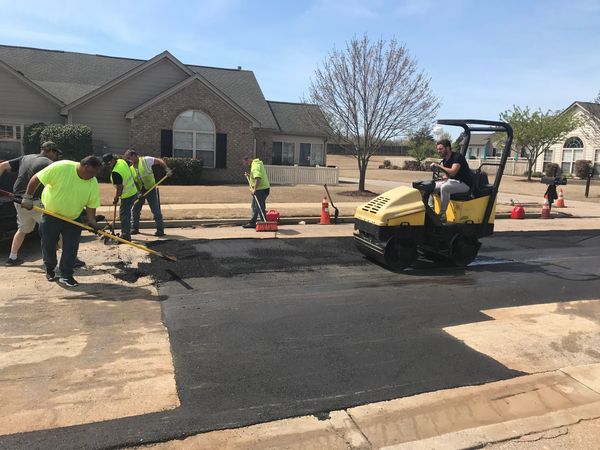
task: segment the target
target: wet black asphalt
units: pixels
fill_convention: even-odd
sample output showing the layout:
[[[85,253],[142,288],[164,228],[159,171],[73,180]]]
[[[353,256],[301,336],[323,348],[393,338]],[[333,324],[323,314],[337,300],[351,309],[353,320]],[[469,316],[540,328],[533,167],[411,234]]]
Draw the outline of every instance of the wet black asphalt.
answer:
[[[158,283],[164,322],[170,335],[181,407],[171,411],[80,426],[0,437],[0,448],[117,448],[121,446],[169,440],[211,430],[237,427],[310,413],[325,418],[328,411],[425,392],[504,379],[521,375],[478,353],[443,332],[442,327],[490,319],[479,311],[484,309],[580,299],[597,298],[600,291],[599,231],[498,234],[485,239],[478,259],[465,271],[423,261],[415,269],[396,274],[366,260],[355,250],[351,238],[167,241],[154,248],[168,254],[179,255],[177,264],[157,259],[136,269],[139,275],[152,275]]]

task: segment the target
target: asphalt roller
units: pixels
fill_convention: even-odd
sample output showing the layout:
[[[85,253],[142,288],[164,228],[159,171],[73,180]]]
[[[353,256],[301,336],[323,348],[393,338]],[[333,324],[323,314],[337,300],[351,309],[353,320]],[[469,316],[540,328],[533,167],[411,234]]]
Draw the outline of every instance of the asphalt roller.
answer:
[[[437,124],[463,127],[463,137],[461,152],[465,157],[472,132],[506,132],[506,140],[499,162],[483,162],[473,173],[473,185],[468,193],[452,195],[446,214],[447,221],[443,223],[439,218],[440,198],[434,193],[435,181],[441,175],[435,173],[432,180],[413,182],[412,187],[400,186],[384,193],[357,208],[355,215],[354,240],[357,247],[366,257],[394,270],[402,270],[412,265],[418,257],[436,261],[444,261],[459,267],[465,267],[475,259],[481,246],[479,239],[493,234],[496,200],[499,187],[512,144],[513,132],[509,124],[502,122],[479,120],[439,120]],[[494,183],[489,185],[484,166],[497,166]],[[434,208],[429,207],[428,199],[434,195]]]

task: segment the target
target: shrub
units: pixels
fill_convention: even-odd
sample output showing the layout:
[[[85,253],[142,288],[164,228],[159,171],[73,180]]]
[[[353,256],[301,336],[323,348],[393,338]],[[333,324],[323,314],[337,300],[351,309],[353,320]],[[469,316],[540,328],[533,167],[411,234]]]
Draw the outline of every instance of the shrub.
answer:
[[[384,168],[389,168],[391,165],[391,161],[386,159],[386,160],[383,161],[383,164]]]
[[[385,169],[386,168],[385,165],[382,164],[377,167],[380,169]]]
[[[421,171],[421,165],[419,161],[413,160],[406,160],[403,166],[403,170],[416,171]]]
[[[432,161],[424,161],[421,165],[423,171],[431,171],[431,167]]]
[[[173,171],[173,175],[163,182],[163,184],[178,185],[198,185],[203,183],[201,178],[203,163],[202,159],[178,158],[169,158],[163,158],[166,163]],[[156,165],[154,166],[155,176],[157,181],[161,179],[166,173],[162,167]]]
[[[587,178],[588,173],[592,166],[592,162],[588,160],[577,160],[576,162],[575,160],[574,172],[575,176],[581,179],[583,179]]]
[[[393,170],[399,170],[399,166],[395,165],[394,165],[390,168]]]
[[[84,157],[93,153],[92,144],[92,133],[90,127],[85,125],[71,124],[61,125],[63,124],[52,124],[45,127],[39,136],[41,141],[52,141],[56,143],[58,147],[62,150],[63,154],[62,158],[78,161]]]
[[[35,123],[25,127],[23,139],[24,150],[26,154],[38,153],[40,151],[41,143],[41,136],[42,131],[46,128],[47,124],[39,122],[41,123]]]
[[[532,177],[539,178],[541,178],[543,174],[542,172],[536,171],[532,173]],[[528,173],[524,174],[527,175],[527,174]]]
[[[547,163],[545,167],[545,172],[544,170],[545,175],[551,177],[560,175],[561,170],[559,165],[556,163]]]

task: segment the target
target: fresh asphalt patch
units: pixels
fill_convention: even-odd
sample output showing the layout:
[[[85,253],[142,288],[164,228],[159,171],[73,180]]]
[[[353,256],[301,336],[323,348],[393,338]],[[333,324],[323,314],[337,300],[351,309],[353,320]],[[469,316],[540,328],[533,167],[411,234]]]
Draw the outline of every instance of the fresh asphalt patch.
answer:
[[[352,238],[198,240],[157,242],[153,248],[178,257],[174,263],[155,258],[137,268],[140,276],[151,275],[158,283],[164,322],[169,332],[181,405],[177,410],[87,425],[0,437],[1,448],[103,448],[169,440],[216,429],[232,428],[289,417],[311,414],[324,417],[328,411],[443,389],[507,379],[521,374],[470,348],[441,330],[445,327],[488,320],[481,310],[513,306],[596,298],[600,290],[599,235],[589,231],[562,233],[500,233],[484,240],[480,256],[470,268],[459,269],[422,261],[414,269],[396,274],[367,260],[355,250]]]

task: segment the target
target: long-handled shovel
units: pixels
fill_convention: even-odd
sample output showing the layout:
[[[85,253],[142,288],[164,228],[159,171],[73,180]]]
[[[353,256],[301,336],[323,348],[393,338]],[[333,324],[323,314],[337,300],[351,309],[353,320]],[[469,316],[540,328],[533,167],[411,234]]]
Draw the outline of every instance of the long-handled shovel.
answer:
[[[89,226],[68,218],[57,213],[33,205],[33,209],[41,213],[46,214],[69,223],[98,235],[115,240],[124,244],[126,244],[167,260],[173,262],[177,261],[175,257],[165,255],[142,245],[124,239],[120,237],[101,230],[95,230]],[[6,191],[0,190],[0,193],[15,197],[13,201],[17,203],[21,203],[21,198],[16,197],[14,194]]]
[[[154,189],[158,187],[158,185],[159,185],[171,175],[167,174],[157,182],[150,188],[141,196],[136,199],[133,204],[132,207],[138,203],[141,199],[145,197]]]
[[[327,184],[324,184],[324,187],[326,191],[329,202],[334,209],[334,214],[333,223],[336,224],[338,223],[339,210],[338,209],[334,204],[331,197],[328,189]]]

